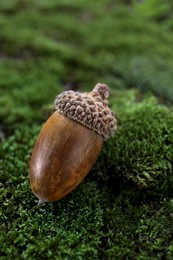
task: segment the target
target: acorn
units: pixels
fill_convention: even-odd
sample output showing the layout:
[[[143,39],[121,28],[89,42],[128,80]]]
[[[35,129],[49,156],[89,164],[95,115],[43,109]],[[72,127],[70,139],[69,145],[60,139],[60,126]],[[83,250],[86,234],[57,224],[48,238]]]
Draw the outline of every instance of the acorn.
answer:
[[[109,95],[109,90],[107,85],[98,83],[90,93],[85,93],[75,92],[71,90],[62,92],[61,94],[57,96],[54,103],[56,110],[48,119],[44,125],[40,133],[33,149],[30,164],[29,175],[31,188],[34,194],[38,197],[40,202],[51,202],[59,200],[65,196],[78,186],[88,173],[97,159],[102,147],[104,140],[113,136],[117,127],[117,122],[111,110],[109,109],[107,99]]]

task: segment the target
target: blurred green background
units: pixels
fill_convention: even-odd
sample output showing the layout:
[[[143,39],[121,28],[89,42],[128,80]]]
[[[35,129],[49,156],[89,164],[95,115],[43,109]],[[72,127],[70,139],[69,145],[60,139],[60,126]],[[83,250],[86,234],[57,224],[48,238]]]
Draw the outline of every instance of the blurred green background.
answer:
[[[169,0],[102,0],[98,1],[68,0],[0,0],[0,200],[1,204],[0,215],[0,259],[143,259],[173,259],[173,125],[173,2]],[[54,110],[53,101],[57,94],[67,89],[90,91],[97,82],[107,83],[110,88],[110,98],[109,103],[118,120],[118,130],[115,137],[105,143],[99,158],[90,173],[78,188],[59,202],[44,204],[38,207],[36,199],[29,188],[28,169],[29,161],[34,143],[43,124]]]

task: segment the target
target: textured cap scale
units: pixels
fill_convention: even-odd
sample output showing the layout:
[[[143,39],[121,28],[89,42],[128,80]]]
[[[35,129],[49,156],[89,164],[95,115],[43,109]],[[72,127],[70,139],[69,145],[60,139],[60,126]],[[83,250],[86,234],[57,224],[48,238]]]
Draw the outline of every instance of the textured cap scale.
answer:
[[[58,112],[80,123],[93,130],[104,137],[105,139],[109,138],[113,136],[116,130],[117,126],[117,121],[114,116],[112,111],[109,109],[107,99],[109,96],[109,90],[107,85],[105,84],[98,83],[90,93],[83,93],[71,91],[65,91],[56,97],[55,102],[55,106]]]

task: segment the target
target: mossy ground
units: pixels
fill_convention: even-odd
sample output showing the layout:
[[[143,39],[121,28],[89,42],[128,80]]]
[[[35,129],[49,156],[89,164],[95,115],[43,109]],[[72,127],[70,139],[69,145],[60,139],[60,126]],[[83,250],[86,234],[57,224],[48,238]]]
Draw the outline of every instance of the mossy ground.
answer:
[[[1,205],[0,259],[173,259],[173,106],[173,38],[172,34],[173,26],[172,1],[155,0],[147,1],[113,1],[109,0],[93,1],[74,0],[70,1],[56,0],[49,1],[1,0],[0,5],[0,166],[0,199]],[[114,138],[106,142],[98,159],[90,173],[79,187],[59,202],[37,205],[37,200],[29,188],[28,169],[29,161],[34,143],[43,123],[54,109],[53,102],[56,95],[65,89],[71,88],[90,91],[96,82],[106,82],[110,87],[110,104],[118,119],[118,131]]]

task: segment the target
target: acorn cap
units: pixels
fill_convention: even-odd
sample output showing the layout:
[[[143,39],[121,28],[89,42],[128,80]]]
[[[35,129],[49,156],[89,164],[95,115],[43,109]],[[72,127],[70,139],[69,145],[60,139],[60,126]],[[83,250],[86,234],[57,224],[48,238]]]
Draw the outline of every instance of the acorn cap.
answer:
[[[109,96],[109,90],[107,84],[98,83],[90,93],[83,93],[71,91],[72,90],[62,92],[61,94],[57,96],[54,103],[56,108],[58,112],[82,124],[100,134],[106,139],[112,137],[116,131],[117,125],[117,121],[114,116],[113,112],[109,109],[107,99]]]

